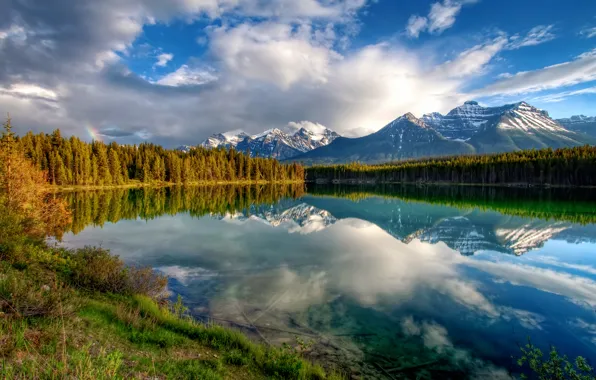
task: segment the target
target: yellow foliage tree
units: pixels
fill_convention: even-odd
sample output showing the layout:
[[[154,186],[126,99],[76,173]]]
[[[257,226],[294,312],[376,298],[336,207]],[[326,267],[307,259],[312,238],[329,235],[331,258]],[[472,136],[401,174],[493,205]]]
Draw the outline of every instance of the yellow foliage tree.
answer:
[[[63,200],[48,193],[46,186],[47,181],[46,173],[36,168],[24,155],[20,149],[12,130],[10,116],[4,124],[4,129],[0,141],[0,208],[5,217],[9,217],[12,223],[19,223],[27,234],[43,237],[50,235],[59,235],[62,228],[70,223],[70,213],[67,209],[66,204]]]

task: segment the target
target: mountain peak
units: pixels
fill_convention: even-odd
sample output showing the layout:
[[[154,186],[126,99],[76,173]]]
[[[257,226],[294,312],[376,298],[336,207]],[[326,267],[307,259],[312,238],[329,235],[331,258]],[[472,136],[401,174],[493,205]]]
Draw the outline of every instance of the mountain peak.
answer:
[[[473,106],[477,106],[479,105],[478,102],[470,100],[471,101],[466,101],[464,102],[464,106],[467,105]]]
[[[415,123],[420,122],[420,119],[416,118],[415,115],[410,112],[408,112],[400,117],[399,119],[405,119],[407,120]]]
[[[271,157],[281,159],[286,159],[297,155],[329,144],[340,136],[335,132],[319,124],[309,123],[313,125],[303,125],[299,128],[290,130],[286,132],[278,128],[273,128],[252,136],[240,130],[238,130],[215,134],[211,136],[200,144],[204,148],[222,148],[229,149],[234,148],[239,151],[245,152],[249,150],[252,157]]]

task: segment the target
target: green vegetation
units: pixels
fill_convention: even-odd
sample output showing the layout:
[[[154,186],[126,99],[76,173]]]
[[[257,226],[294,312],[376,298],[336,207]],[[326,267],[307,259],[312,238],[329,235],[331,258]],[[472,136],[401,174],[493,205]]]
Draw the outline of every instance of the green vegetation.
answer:
[[[289,347],[273,348],[255,344],[240,332],[217,325],[205,325],[190,318],[180,300],[173,304],[167,301],[165,290],[167,279],[148,268],[128,267],[117,257],[102,249],[90,247],[74,250],[48,246],[44,239],[69,226],[71,217],[63,198],[47,193],[39,186],[45,174],[26,160],[7,123],[1,140],[0,161],[0,378],[74,378],[78,379],[137,378],[241,379],[264,378],[295,379],[331,379],[337,376],[326,374],[323,369],[301,358],[299,349]]]
[[[531,372],[531,378],[535,378],[541,380],[592,380],[596,379],[596,375],[592,367],[588,365],[586,359],[580,356],[576,358],[573,363],[568,360],[567,356],[560,356],[555,347],[551,347],[550,351],[546,359],[540,349],[534,346],[529,339],[527,344],[521,348],[522,356],[516,361],[520,367],[527,367]],[[529,377],[522,373],[522,380]]]
[[[376,165],[353,163],[345,165],[315,166],[307,168],[306,177],[307,181],[356,183],[362,182],[399,183],[444,183],[498,185],[514,184],[549,186],[596,186],[596,147],[590,146],[572,148],[531,150],[489,155],[476,155],[394,162]]]
[[[224,183],[302,182],[304,178],[304,168],[297,164],[280,164],[276,159],[255,158],[233,150],[218,149],[212,150],[198,147],[187,153],[175,150],[167,150],[160,146],[144,143],[137,146],[119,145],[114,142],[108,144],[98,141],[87,143],[73,136],[67,139],[61,136],[59,129],[49,135],[42,133],[35,135],[30,132],[20,138],[15,138],[16,146],[38,169],[47,172],[47,179],[50,184],[62,186],[134,186],[165,183],[173,184]]]
[[[394,185],[390,184],[343,186],[337,185],[316,185],[310,184],[307,189],[309,194],[320,196],[327,196],[347,198],[356,201],[372,197],[390,198],[455,207],[463,209],[475,208],[488,211],[496,211],[504,214],[516,216],[564,221],[583,224],[596,223],[596,210],[591,189],[546,188],[519,188],[427,185]]]

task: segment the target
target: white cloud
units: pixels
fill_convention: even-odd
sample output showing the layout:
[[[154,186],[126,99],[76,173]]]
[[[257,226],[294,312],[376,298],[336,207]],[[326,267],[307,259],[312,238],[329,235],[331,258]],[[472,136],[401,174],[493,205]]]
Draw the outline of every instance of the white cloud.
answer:
[[[287,132],[294,133],[300,129],[303,128],[314,133],[322,133],[328,128],[323,125],[319,123],[315,123],[310,121],[302,121],[298,122],[289,122],[286,128]]]
[[[222,60],[228,70],[235,74],[241,75],[246,78],[271,83],[283,89],[287,89],[296,82],[324,83],[328,80],[330,62],[341,57],[325,47],[315,45],[311,40],[310,29],[306,30],[299,28],[295,31],[291,25],[276,23],[262,23],[260,24],[242,24],[233,28],[222,27],[212,31],[211,38],[212,43],[211,48],[214,54]]]
[[[353,137],[373,132],[403,113],[444,112],[474,95],[462,93],[472,79],[486,72],[503,47],[503,37],[493,38],[465,50],[446,63],[440,63],[433,48],[413,50],[397,44],[380,43],[343,51],[358,28],[354,16],[368,4],[365,0],[308,1],[272,0],[173,0],[167,3],[155,0],[123,0],[115,3],[80,0],[74,8],[69,0],[55,0],[46,13],[28,13],[23,9],[15,9],[19,23],[0,21],[0,55],[9,58],[0,65],[0,86],[6,89],[15,84],[24,83],[55,92],[57,97],[52,101],[60,111],[48,111],[46,104],[31,101],[32,95],[3,90],[0,106],[12,112],[19,130],[47,131],[59,127],[67,134],[83,135],[82,126],[89,124],[101,128],[114,126],[127,131],[146,130],[152,141],[169,146],[196,143],[212,133],[241,128],[249,133],[286,126],[290,120],[308,120]],[[166,24],[174,18],[190,21],[220,17],[217,26],[206,28],[207,53],[200,58],[192,58],[176,68],[166,53],[155,61],[173,70],[163,77],[147,80],[126,67],[125,55],[134,53],[132,45],[147,24]],[[432,6],[425,29],[438,33],[449,25],[468,1],[444,0]],[[52,99],[51,94],[38,91],[37,98]],[[19,41],[26,41],[27,49],[19,48]],[[44,5],[44,0],[30,0],[35,4]]]
[[[443,3],[439,2],[432,4],[428,17],[429,21],[428,30],[431,33],[440,34],[445,30],[453,26],[456,20],[456,18],[462,7],[462,3],[458,1],[444,0]]]
[[[474,95],[481,96],[528,93],[561,87],[596,80],[596,55],[589,52],[583,54],[574,60],[532,71],[519,72],[506,78],[497,81],[481,89],[474,91]]]
[[[418,38],[421,32],[427,28],[428,18],[416,15],[412,15],[409,19],[406,27],[406,31],[409,37]]]
[[[58,100],[58,95],[55,91],[38,86],[34,84],[20,83],[16,83],[6,88],[0,87],[0,92],[9,95],[20,96],[26,98],[35,98],[45,100],[54,101]]]
[[[427,17],[417,15],[413,15],[410,17],[406,26],[406,32],[408,36],[415,38],[419,36],[421,32],[426,31],[432,34],[440,34],[454,25],[457,16],[465,4],[475,3],[477,0],[444,0],[432,4],[429,13]]]
[[[530,100],[533,102],[555,103],[563,101],[570,97],[574,96],[590,94],[596,94],[596,87],[591,87],[583,89],[571,91],[567,91],[549,94],[535,97]]]
[[[525,37],[521,38],[518,36],[511,37],[512,41],[509,46],[510,49],[518,49],[522,47],[538,45],[552,40],[556,37],[553,31],[554,25],[540,25],[531,29]]]
[[[215,81],[218,79],[212,70],[201,68],[192,68],[187,65],[183,65],[175,71],[168,74],[161,78],[155,83],[162,85],[175,87],[180,86],[200,85]]]
[[[507,38],[503,37],[499,37],[484,44],[478,45],[459,54],[459,56],[455,59],[447,62],[437,67],[437,73],[449,77],[464,77],[481,73],[485,69],[487,64],[494,58],[496,54],[503,50],[507,43]]]
[[[154,66],[163,67],[167,66],[168,62],[172,60],[173,58],[173,54],[167,53],[162,53],[157,56],[157,61]]]
[[[580,35],[584,36],[586,38],[591,38],[596,37],[596,27],[589,27],[587,28],[586,28],[580,32]]]

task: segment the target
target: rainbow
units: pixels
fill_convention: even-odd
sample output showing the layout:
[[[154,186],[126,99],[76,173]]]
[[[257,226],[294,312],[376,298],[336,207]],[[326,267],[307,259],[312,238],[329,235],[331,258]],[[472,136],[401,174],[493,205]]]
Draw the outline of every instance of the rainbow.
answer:
[[[102,141],[102,136],[98,130],[94,127],[92,125],[88,125],[86,128],[88,133],[92,140],[98,141]]]

